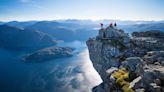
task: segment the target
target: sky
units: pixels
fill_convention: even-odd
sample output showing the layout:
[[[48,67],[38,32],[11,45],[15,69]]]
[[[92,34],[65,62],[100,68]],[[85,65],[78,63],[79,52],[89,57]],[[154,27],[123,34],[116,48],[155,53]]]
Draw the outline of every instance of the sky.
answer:
[[[36,20],[47,20],[66,19],[90,19],[94,20],[105,19],[110,19],[131,20],[164,20],[164,0],[0,0],[0,21],[11,21],[15,20],[19,21]]]

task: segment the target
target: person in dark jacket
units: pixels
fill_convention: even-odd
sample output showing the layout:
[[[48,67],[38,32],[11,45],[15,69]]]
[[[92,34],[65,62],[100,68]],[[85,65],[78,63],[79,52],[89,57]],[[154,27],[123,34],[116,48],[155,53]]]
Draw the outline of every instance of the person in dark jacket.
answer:
[[[114,26],[116,27],[117,25],[115,22]]]

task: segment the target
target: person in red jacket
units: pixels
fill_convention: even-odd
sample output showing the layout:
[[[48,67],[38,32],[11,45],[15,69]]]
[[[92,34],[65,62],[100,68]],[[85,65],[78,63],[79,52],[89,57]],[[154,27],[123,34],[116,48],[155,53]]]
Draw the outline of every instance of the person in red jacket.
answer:
[[[100,23],[101,29],[103,28],[103,23]]]
[[[110,27],[113,27],[113,25],[114,24],[110,23]]]

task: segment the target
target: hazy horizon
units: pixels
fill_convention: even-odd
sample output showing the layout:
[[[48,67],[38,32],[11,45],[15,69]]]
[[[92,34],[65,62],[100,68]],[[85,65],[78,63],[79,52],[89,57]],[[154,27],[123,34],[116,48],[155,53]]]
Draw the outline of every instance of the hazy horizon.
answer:
[[[79,20],[84,21],[82,20],[86,21],[84,20],[88,21],[86,20],[90,21],[94,21],[92,22],[97,21],[107,21],[105,20],[109,21],[107,20],[111,21],[109,20],[116,21],[128,21],[137,22],[142,21],[149,22],[153,22],[164,21],[164,19],[158,20],[130,20],[116,19],[98,19],[94,20],[90,19],[59,19],[45,20],[47,19],[43,20],[37,20],[33,19],[35,20],[6,20],[0,21],[1,22],[14,22],[12,21],[21,22],[25,22],[36,21],[40,22],[38,21],[60,21],[73,20],[77,20],[81,21]]]

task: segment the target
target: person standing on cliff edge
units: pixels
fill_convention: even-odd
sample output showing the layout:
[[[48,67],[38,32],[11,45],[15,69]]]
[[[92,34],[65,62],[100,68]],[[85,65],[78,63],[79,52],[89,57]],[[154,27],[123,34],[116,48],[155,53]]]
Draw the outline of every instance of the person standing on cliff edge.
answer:
[[[114,26],[116,27],[117,25],[115,22]]]
[[[113,25],[114,24],[110,23],[110,27],[113,27]]]
[[[103,29],[103,23],[100,23],[101,29]]]

